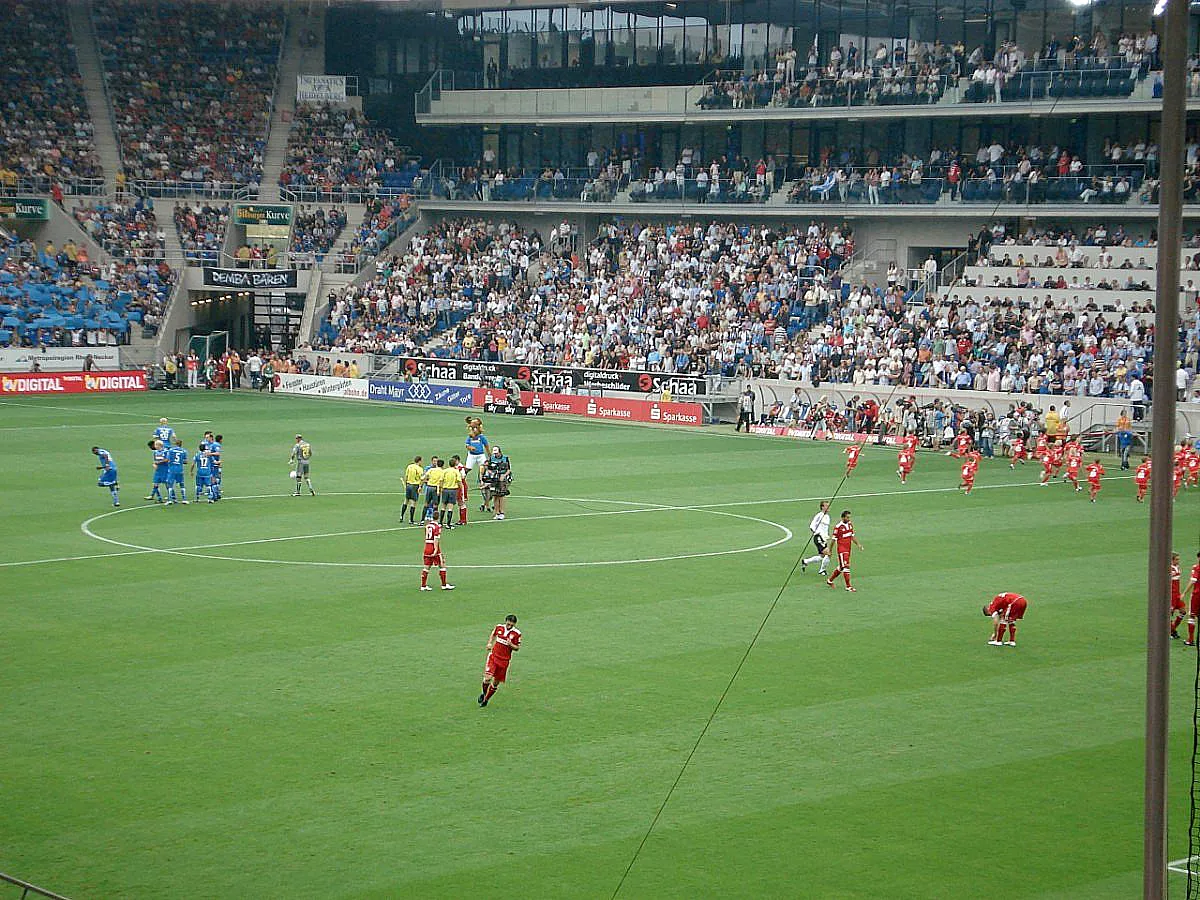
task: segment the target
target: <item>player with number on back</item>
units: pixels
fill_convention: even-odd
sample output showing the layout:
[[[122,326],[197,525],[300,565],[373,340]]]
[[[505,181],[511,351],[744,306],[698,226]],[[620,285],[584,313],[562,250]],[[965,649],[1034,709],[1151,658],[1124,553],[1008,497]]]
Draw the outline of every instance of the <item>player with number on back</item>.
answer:
[[[511,614],[506,617],[504,622],[494,626],[486,646],[488,654],[485,665],[481,693],[477,701],[480,707],[486,707],[500,685],[505,682],[507,670],[513,653],[520,649],[521,633],[516,627],[517,617]]]
[[[833,534],[838,558],[836,567],[826,582],[828,587],[833,588],[839,574],[843,575],[846,590],[850,592],[857,592],[851,583],[850,560],[852,546],[862,550],[862,546],[856,538],[850,510],[844,510],[841,514],[839,523],[835,526]]]
[[[1150,485],[1150,479],[1152,466],[1150,457],[1144,456],[1141,462],[1136,469],[1134,477],[1136,488],[1136,502],[1143,502]]]
[[[1028,459],[1025,440],[1019,433],[1013,439],[1011,447],[1011,454],[1010,469],[1015,470],[1015,465],[1019,460],[1024,466]]]
[[[99,487],[105,487],[109,489],[113,507],[119,507],[119,488],[117,467],[114,459],[108,451],[97,446],[92,446],[91,452],[96,455],[99,463],[97,469],[101,472],[97,483]]]
[[[1086,475],[1089,488],[1089,496],[1090,502],[1095,503],[1097,496],[1101,489],[1101,480],[1105,470],[1099,459],[1095,459],[1092,464],[1088,465],[1086,469]]]
[[[897,473],[902,484],[906,484],[908,475],[911,474],[915,457],[915,452],[905,445],[899,452],[898,457],[898,466]]]
[[[441,543],[442,527],[436,520],[436,511],[427,508],[424,521],[425,535],[423,553],[423,565],[421,575],[420,591],[429,591],[433,589],[428,583],[429,570],[434,566],[438,568],[442,590],[453,590],[456,586],[447,582],[447,573]]]
[[[860,444],[855,443],[850,445],[843,451],[847,457],[845,477],[849,477],[857,465],[862,448]]]
[[[184,505],[188,504],[184,473],[184,468],[188,461],[188,453],[182,445],[182,439],[177,436],[173,438],[172,445],[167,448],[169,484],[168,489],[168,505],[176,502],[176,488],[178,488],[180,502]]]
[[[816,554],[801,560],[802,573],[810,563],[820,562],[819,574],[823,576],[827,574],[829,555],[829,535],[830,517],[828,512],[830,501],[822,501],[819,505],[819,510],[810,521],[809,529],[811,534]]]
[[[1027,600],[1020,594],[1006,592],[995,596],[988,606],[983,607],[983,615],[993,618],[994,630],[988,644],[994,646],[1016,646],[1016,623],[1022,619],[1027,608]],[[1004,639],[1006,627],[1009,633],[1009,640]]]
[[[295,488],[291,496],[297,497],[302,495],[302,486],[306,485],[311,496],[316,496],[310,477],[310,463],[312,455],[312,449],[310,443],[304,440],[301,434],[297,434],[289,456],[289,462],[292,467],[292,477],[295,481]]]

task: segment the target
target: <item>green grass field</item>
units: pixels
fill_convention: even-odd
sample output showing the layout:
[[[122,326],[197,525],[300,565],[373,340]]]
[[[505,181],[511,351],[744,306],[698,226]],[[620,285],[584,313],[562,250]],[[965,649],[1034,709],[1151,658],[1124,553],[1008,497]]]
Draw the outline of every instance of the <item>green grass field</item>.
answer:
[[[456,592],[418,593],[421,530],[397,524],[401,468],[415,453],[447,455],[462,450],[463,413],[279,397],[174,394],[0,402],[0,870],[76,897],[611,897],[803,547],[808,519],[842,475],[841,446],[564,420],[485,420],[518,472],[508,520],[453,530],[443,540]],[[895,477],[895,452],[869,449],[834,508],[851,507],[865,551],[854,554],[857,594],[828,590],[811,568],[785,590],[621,886],[619,897],[1128,898],[1140,890],[1147,507],[1134,504],[1132,481],[1110,477],[1097,505],[1061,485],[1034,487],[1038,472],[985,461],[973,497],[959,496],[953,461],[923,452],[907,489]],[[191,450],[207,427],[225,433],[225,503],[165,508],[142,503],[151,475],[145,443],[160,414],[169,416]],[[1173,645],[1172,858],[1185,856],[1194,658]],[[525,635],[506,684],[485,711],[475,706],[488,631],[513,611]],[[1018,649],[989,647],[980,606],[1003,589],[1031,598]],[[286,458],[296,430],[312,442],[317,498],[290,498]],[[93,443],[113,451],[121,470],[123,508],[116,514],[95,482]],[[1200,513],[1194,491],[1176,504],[1176,547],[1194,556]]]

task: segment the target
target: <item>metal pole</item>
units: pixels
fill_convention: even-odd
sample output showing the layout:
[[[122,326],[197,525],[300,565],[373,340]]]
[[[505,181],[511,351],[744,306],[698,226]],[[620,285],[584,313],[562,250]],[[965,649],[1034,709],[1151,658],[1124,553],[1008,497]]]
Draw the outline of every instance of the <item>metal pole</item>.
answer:
[[[1176,411],[1175,380],[1178,351],[1179,283],[1182,231],[1182,181],[1184,164],[1185,92],[1188,18],[1188,0],[1168,0],[1163,41],[1164,77],[1160,148],[1161,169],[1153,375],[1151,507],[1148,572],[1145,796],[1144,817],[1144,900],[1164,900],[1167,896],[1167,761],[1169,646],[1168,634],[1170,558],[1172,539],[1173,454]]]

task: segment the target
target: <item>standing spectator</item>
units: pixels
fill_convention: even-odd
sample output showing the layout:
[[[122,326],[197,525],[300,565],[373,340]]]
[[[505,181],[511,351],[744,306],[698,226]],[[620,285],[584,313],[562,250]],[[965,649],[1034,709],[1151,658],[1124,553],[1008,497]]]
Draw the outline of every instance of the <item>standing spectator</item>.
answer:
[[[752,389],[748,385],[740,395],[738,402],[738,418],[735,427],[735,432],[740,432],[744,424],[748,434],[753,420],[753,416],[755,401],[755,395]]]

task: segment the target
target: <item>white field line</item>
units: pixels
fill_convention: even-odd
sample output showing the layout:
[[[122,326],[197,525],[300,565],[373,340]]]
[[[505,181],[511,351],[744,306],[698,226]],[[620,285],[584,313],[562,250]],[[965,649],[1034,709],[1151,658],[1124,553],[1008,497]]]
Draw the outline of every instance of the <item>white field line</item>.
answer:
[[[738,501],[680,506],[663,506],[634,501],[588,498],[552,497],[541,495],[516,495],[514,499],[529,499],[568,502],[629,505],[642,503],[641,508],[589,513],[520,517],[504,521],[513,522],[606,515],[619,515],[639,512],[660,511],[715,510],[740,506],[808,502],[817,502],[828,499],[827,495]],[[70,556],[6,562],[0,562],[0,568],[5,568],[157,553],[180,553],[195,550],[264,543],[273,543],[323,537],[364,535],[410,529],[415,526],[396,526],[387,528],[252,540],[252,541],[170,548],[139,548],[109,553]],[[918,493],[946,493],[959,491],[954,487],[924,488],[844,494],[838,496],[843,499],[849,499],[904,495]],[[321,496],[402,496],[401,492],[335,492]],[[976,485],[976,490],[998,489],[1034,486],[1040,482],[1023,482],[1007,484]],[[284,493],[225,498],[231,500],[265,499],[289,496]],[[85,527],[83,532],[97,540],[119,546],[127,546],[95,534]],[[87,520],[85,525],[114,514],[110,512]],[[1133,476],[1114,476],[1106,480],[1128,479]],[[480,524],[496,520],[481,520],[471,524]]]
[[[1189,864],[1194,860],[1200,860],[1200,856],[1190,856],[1171,861],[1167,865],[1168,870],[1172,872],[1185,875],[1189,874]],[[1195,869],[1200,873],[1200,865]]]

